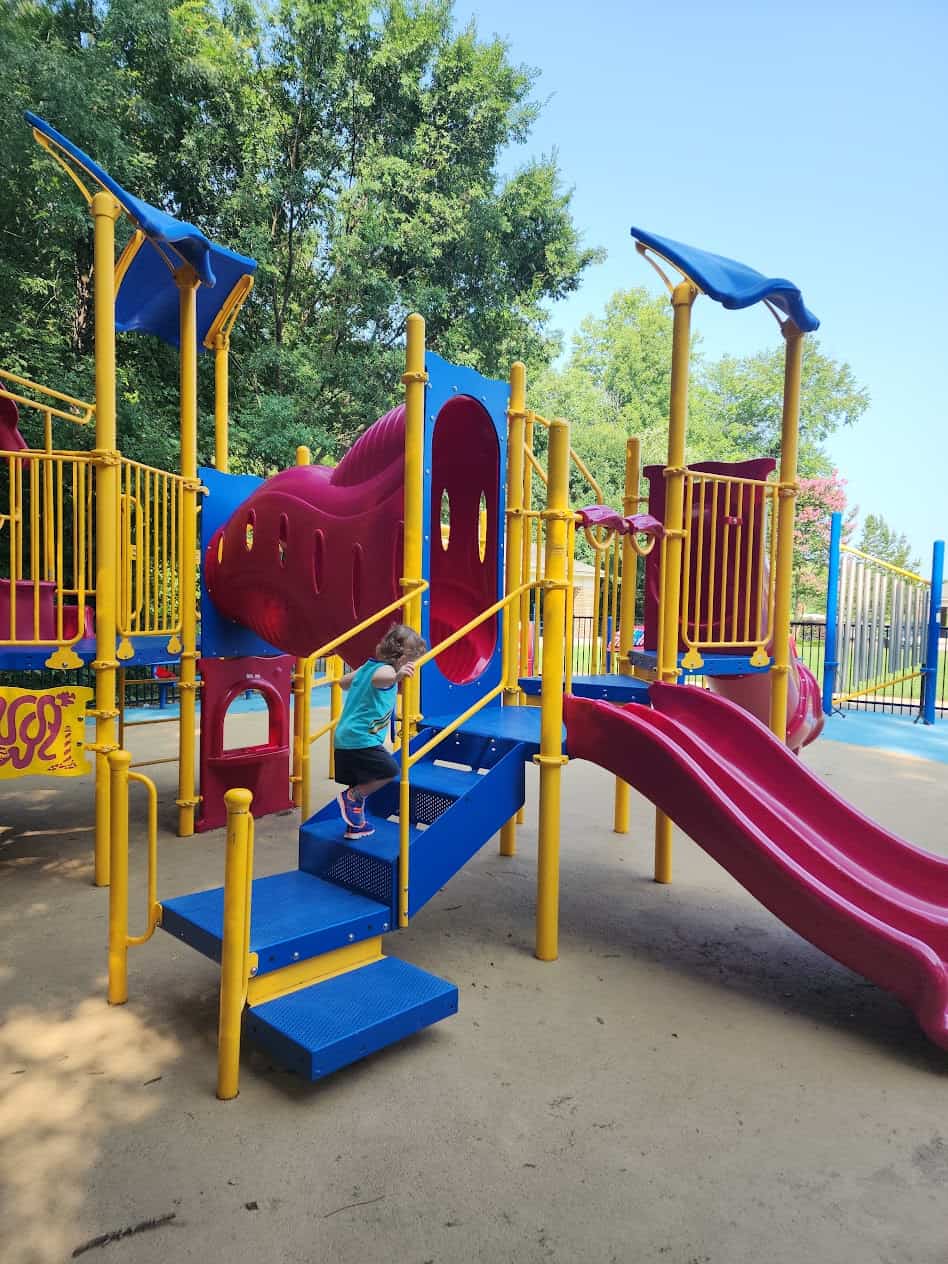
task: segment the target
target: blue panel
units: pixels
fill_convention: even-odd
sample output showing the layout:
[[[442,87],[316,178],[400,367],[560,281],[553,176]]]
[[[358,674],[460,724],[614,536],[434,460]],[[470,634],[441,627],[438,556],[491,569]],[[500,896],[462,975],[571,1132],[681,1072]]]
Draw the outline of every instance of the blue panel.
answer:
[[[169,638],[167,634],[161,636],[135,637],[129,638],[133,651],[133,657],[121,661],[121,666],[167,664],[177,662],[177,656],[169,653],[167,646]],[[8,646],[0,650],[0,671],[21,671],[43,669],[47,660],[57,647],[53,646],[39,647],[29,646]],[[96,647],[94,638],[84,638],[71,647],[87,666],[96,658]]]
[[[396,893],[395,874],[399,849],[399,827],[391,821],[373,818],[376,833],[364,840],[345,840],[345,828],[335,804],[330,804],[301,827],[299,835],[299,867],[306,873],[316,875],[342,888],[362,894],[385,905],[389,918],[394,916]]]
[[[658,236],[637,228],[631,228],[631,235],[677,266],[713,299],[729,309],[741,309],[765,300],[791,318],[802,332],[811,332],[819,328],[819,320],[805,307],[800,290],[788,280],[765,276],[742,263]]]
[[[614,674],[577,675],[572,678],[572,692],[574,696],[614,702],[618,703],[635,701],[650,706],[647,684],[632,677]],[[528,696],[539,697],[541,692],[541,677],[526,677],[519,680],[520,686]]]
[[[463,726],[461,731],[463,735],[474,735],[522,743],[527,747],[525,754],[528,759],[539,751],[540,735],[540,708],[527,706],[510,706],[501,708],[489,708],[477,714]],[[426,723],[435,728],[447,727],[456,717],[450,714],[435,716],[426,716]]]
[[[679,666],[683,675],[702,676],[743,676],[763,673],[770,670],[769,666],[758,667],[751,665],[748,657],[738,654],[703,654],[703,665],[699,668],[688,668],[683,666],[684,654],[679,654]],[[629,659],[633,666],[648,670],[655,670],[657,661],[656,651],[640,651],[634,650],[629,652]]]
[[[201,598],[201,655],[208,658],[245,657],[260,655],[276,655],[282,653],[250,631],[219,615],[210,598],[205,585],[203,560],[209,543],[215,532],[226,523],[238,508],[264,480],[253,475],[234,475],[222,473],[211,467],[202,467],[198,473],[209,492],[202,500],[200,516]]]
[[[433,794],[451,797],[457,799],[479,784],[482,776],[475,772],[445,767],[426,760],[415,766],[411,771],[410,779],[412,789],[423,790]],[[456,762],[452,756],[443,756],[436,747],[435,758],[451,758],[452,762]]]
[[[411,848],[409,875],[409,912],[413,917],[472,856],[476,854],[522,806],[525,800],[524,747],[514,745],[489,772],[477,778],[477,784],[444,811],[418,838]]]
[[[247,1033],[285,1066],[314,1081],[458,1012],[458,987],[397,958],[384,959],[249,1010],[246,1020]]]
[[[459,395],[469,396],[483,405],[490,417],[497,437],[499,454],[497,591],[495,601],[503,595],[504,573],[503,555],[505,514],[507,431],[506,411],[509,399],[509,383],[485,378],[472,369],[453,365],[432,352],[427,352],[425,364],[429,377],[425,398],[425,438],[423,506],[423,577],[430,580],[430,535],[432,483],[431,475],[434,429],[440,411],[448,401]],[[502,623],[498,623],[498,643],[491,662],[478,679],[468,684],[458,685],[446,679],[439,670],[437,660],[425,667],[421,674],[421,704],[423,712],[458,715],[500,682],[501,654],[503,638]],[[430,593],[422,595],[422,635],[430,642]]]
[[[388,906],[296,870],[253,881],[250,948],[258,954],[261,975],[301,959],[311,958],[344,945],[384,933],[391,916]],[[223,920],[223,887],[162,902],[162,928],[219,962]]]

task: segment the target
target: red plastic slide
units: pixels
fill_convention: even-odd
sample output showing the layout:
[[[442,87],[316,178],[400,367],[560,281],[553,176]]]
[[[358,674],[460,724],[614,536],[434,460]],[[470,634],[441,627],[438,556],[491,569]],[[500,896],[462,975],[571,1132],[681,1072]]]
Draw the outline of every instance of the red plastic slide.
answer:
[[[948,1050],[948,860],[929,854],[882,829],[836,795],[760,723],[737,706],[696,687],[651,685],[653,709],[630,703],[625,707],[569,697],[566,705],[567,753],[602,765],[641,791],[788,926],[843,964],[897,996],[913,1010],[928,1037]]]

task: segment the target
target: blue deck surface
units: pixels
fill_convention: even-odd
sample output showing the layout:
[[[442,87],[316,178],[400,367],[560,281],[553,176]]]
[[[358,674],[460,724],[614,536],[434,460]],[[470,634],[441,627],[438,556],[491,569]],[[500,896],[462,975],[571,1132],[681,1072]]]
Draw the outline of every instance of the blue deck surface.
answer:
[[[913,717],[846,710],[827,719],[821,739],[849,744],[937,762],[948,763],[948,718],[938,720],[934,726],[915,723]]]
[[[314,1081],[457,1012],[458,987],[397,958],[385,958],[292,994],[251,1008],[245,1021],[248,1034],[283,1064]]]
[[[631,676],[623,676],[616,673],[589,675],[574,675],[572,679],[572,692],[574,696],[621,703],[635,701],[649,706],[648,684]],[[524,677],[519,680],[520,686],[528,696],[536,697],[540,695],[542,682],[540,677]]]
[[[389,906],[297,870],[254,880],[252,898],[250,950],[259,954],[258,973],[262,975],[298,960],[307,958],[386,932],[390,924]],[[216,961],[220,961],[223,918],[223,887],[162,901],[162,928]]]
[[[478,713],[469,721],[463,725],[460,731],[465,734],[524,743],[530,755],[538,753],[540,741],[540,708],[527,706],[513,707],[489,707]],[[455,720],[456,716],[431,716],[425,715],[424,726],[437,729],[446,727]],[[563,742],[566,737],[563,730]]]

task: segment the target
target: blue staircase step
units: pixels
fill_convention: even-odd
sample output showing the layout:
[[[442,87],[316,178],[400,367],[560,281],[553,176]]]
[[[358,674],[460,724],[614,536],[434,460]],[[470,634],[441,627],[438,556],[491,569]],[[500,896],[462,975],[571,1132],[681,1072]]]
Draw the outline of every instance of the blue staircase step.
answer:
[[[521,744],[525,747],[525,757],[529,759],[540,750],[540,709],[528,706],[506,706],[502,707],[486,707],[462,726],[459,733],[463,736],[477,736]],[[457,717],[449,715],[425,716],[424,722],[427,727],[437,730],[448,727]]]
[[[412,791],[421,791],[448,798],[458,799],[480,783],[482,776],[478,772],[449,767],[434,762],[422,761],[410,770],[410,784]]]
[[[628,702],[639,702],[645,705],[649,705],[648,683],[629,676],[621,675],[617,673],[603,673],[588,675],[574,675],[572,679],[572,694],[577,697],[611,701],[619,703]],[[528,696],[537,697],[541,694],[541,677],[524,677],[519,680],[519,685]]]
[[[395,957],[383,959],[250,1009],[245,1020],[248,1034],[282,1064],[314,1081],[458,1012],[458,987]]]
[[[296,870],[254,880],[252,892],[250,950],[258,954],[258,974],[262,975],[282,967],[389,931],[391,922],[389,901],[378,901],[312,875]],[[162,928],[212,959],[220,963],[223,920],[223,887],[162,901]]]

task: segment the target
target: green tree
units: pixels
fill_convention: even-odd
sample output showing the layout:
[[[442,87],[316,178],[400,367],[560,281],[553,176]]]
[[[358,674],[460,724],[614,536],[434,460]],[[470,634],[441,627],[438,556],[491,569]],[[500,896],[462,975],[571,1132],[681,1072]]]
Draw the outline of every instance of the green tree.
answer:
[[[540,367],[556,348],[548,330],[548,304],[573,289],[597,252],[582,246],[554,158],[534,160],[503,178],[499,159],[512,146],[526,142],[536,117],[535,73],[513,64],[504,43],[454,28],[450,0],[279,0],[271,10],[247,0],[34,0],[0,9],[5,72],[0,88],[0,116],[8,120],[8,147],[0,180],[0,274],[5,300],[0,312],[0,362],[54,384],[90,394],[90,224],[75,190],[34,144],[19,118],[27,107],[48,118],[135,193],[198,224],[207,234],[259,259],[257,283],[232,345],[233,462],[260,471],[287,464],[301,441],[331,459],[397,397],[406,314],[415,308],[427,315],[430,344],[449,357],[499,375],[517,355]],[[120,436],[127,451],[156,465],[174,466],[177,355],[151,338],[120,337]],[[201,382],[201,415],[210,419],[212,375],[207,367]],[[202,457],[210,456],[211,427],[201,431]]]
[[[917,556],[913,556],[910,543],[905,535],[897,532],[887,522],[883,516],[870,513],[865,518],[857,547],[863,552],[901,568],[918,573],[920,569],[920,562]]]

